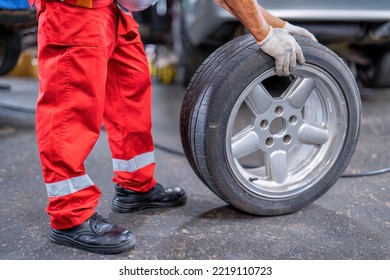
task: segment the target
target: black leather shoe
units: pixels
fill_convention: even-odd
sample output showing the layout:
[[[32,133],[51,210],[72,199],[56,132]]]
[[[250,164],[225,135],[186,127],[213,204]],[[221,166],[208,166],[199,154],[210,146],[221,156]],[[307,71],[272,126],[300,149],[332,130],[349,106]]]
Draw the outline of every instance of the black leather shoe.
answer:
[[[80,225],[66,230],[61,230],[51,229],[50,234],[50,239],[58,244],[67,245],[95,253],[108,254],[115,254],[133,248],[135,244],[135,236],[131,231],[112,225],[101,216],[96,213],[86,221]]]
[[[112,207],[114,211],[119,212],[130,212],[139,210],[147,208],[159,208],[172,207],[180,205],[185,203],[186,199],[186,194],[183,189],[179,187],[171,188],[164,188],[161,184],[157,183],[151,190],[145,193],[137,192],[131,190],[125,189],[118,185],[115,186],[115,194],[113,200]]]

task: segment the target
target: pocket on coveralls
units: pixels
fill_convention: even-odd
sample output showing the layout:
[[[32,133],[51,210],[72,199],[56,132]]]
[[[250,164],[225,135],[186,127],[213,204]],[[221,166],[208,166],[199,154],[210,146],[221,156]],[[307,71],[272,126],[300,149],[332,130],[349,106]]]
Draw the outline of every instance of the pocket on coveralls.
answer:
[[[118,34],[118,45],[123,45],[130,44],[136,42],[141,42],[141,40],[139,32],[139,25],[132,15],[127,13],[120,9],[119,8],[119,13]]]
[[[77,45],[82,46],[89,46],[94,47],[103,44],[99,24],[100,21],[105,20],[98,16],[98,12],[93,9],[82,8],[57,2],[46,2],[46,9],[43,15],[42,25],[39,31],[45,44],[49,44],[63,46]]]

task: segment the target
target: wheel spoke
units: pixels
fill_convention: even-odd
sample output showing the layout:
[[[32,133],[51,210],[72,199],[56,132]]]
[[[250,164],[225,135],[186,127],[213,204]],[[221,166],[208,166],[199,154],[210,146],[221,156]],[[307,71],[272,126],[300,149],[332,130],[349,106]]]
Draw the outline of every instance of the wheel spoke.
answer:
[[[258,136],[255,131],[253,131],[252,127],[247,127],[232,137],[232,150],[233,156],[237,159],[239,159],[243,157],[251,154],[255,152],[259,149],[259,141]]]
[[[269,178],[278,183],[282,183],[286,180],[288,173],[288,159],[287,152],[282,150],[278,150],[266,155],[267,156],[267,174]]]
[[[298,79],[294,84],[291,89],[291,91],[287,93],[287,95],[288,103],[293,107],[297,109],[302,108],[306,102],[315,87],[315,84],[313,79],[309,78],[305,78],[301,79]]]
[[[258,115],[264,113],[270,106],[274,101],[274,100],[267,90],[264,88],[262,84],[257,84],[251,91],[248,95],[245,100],[245,102],[248,107],[254,115]]]
[[[299,141],[305,144],[321,145],[327,142],[329,138],[329,133],[327,129],[323,127],[313,124],[304,123],[300,128],[298,133],[298,137]]]

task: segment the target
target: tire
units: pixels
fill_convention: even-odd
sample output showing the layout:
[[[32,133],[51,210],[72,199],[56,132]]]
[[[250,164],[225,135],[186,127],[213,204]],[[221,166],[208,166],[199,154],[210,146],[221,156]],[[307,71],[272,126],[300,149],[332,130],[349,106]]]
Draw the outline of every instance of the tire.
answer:
[[[11,71],[17,63],[19,56],[21,52],[21,34],[17,31],[2,29],[0,29],[0,38],[1,36],[0,45],[0,75],[4,75]]]
[[[376,59],[374,65],[370,67],[364,67],[359,69],[359,77],[364,85],[368,87],[390,87],[390,51],[386,50]]]
[[[251,214],[269,216],[287,214],[298,210],[315,201],[333,186],[348,165],[356,146],[359,133],[361,110],[360,94],[354,78],[349,69],[339,57],[320,44],[301,38],[296,38],[302,49],[307,62],[303,65],[298,65],[296,71],[289,77],[277,77],[274,68],[274,60],[259,49],[251,35],[244,35],[225,44],[209,56],[194,75],[187,89],[181,109],[180,124],[181,141],[187,158],[194,171],[210,190],[234,208]]]
[[[188,38],[187,33],[184,26],[184,16],[182,12],[181,1],[174,1],[172,10],[174,15],[172,21],[172,36],[173,48],[179,59],[179,83],[187,87],[192,77],[196,71],[203,62],[216,48],[209,46],[204,45],[196,46],[193,45]]]

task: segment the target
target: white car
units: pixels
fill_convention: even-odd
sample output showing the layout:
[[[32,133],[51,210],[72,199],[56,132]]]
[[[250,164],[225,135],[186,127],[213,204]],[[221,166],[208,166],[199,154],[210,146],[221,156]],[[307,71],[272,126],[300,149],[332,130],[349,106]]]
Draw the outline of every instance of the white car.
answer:
[[[280,0],[260,0],[261,5],[275,15],[292,23],[306,28],[316,36],[320,43],[324,44],[346,60],[357,79],[367,86],[377,86],[386,87],[390,86],[390,0],[347,0],[343,1],[335,0],[322,1],[302,0],[292,0],[288,1]],[[215,49],[233,38],[246,32],[242,25],[228,13],[219,7],[211,0],[175,0],[173,7],[173,42],[180,59],[185,81],[187,83],[201,62]]]

